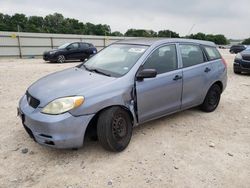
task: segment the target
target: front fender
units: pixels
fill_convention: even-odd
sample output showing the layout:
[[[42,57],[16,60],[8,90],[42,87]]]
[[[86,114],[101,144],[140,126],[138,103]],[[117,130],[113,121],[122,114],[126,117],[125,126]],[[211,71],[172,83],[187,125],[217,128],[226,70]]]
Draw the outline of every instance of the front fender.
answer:
[[[130,111],[133,117],[135,123],[136,117],[134,107],[134,101],[132,93],[133,86],[131,86],[126,88],[106,91],[107,92],[104,91],[100,93],[94,92],[92,92],[92,95],[85,96],[85,100],[84,104],[80,107],[69,112],[73,115],[76,116],[95,114],[104,109],[107,108],[114,106],[121,106],[125,108]]]

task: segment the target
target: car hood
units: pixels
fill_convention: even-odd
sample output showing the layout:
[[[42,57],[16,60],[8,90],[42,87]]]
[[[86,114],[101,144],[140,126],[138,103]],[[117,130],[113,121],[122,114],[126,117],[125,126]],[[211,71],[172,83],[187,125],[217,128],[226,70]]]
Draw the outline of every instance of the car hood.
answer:
[[[28,93],[32,96],[40,101],[40,107],[43,107],[54,99],[62,97],[78,95],[84,95],[84,92],[86,92],[109,83],[116,78],[106,76],[95,73],[92,73],[80,68],[75,67],[51,74],[40,79],[31,85],[28,89]]]
[[[244,56],[250,56],[250,50],[248,49],[249,50],[245,50],[241,52],[241,55]]]
[[[53,50],[45,51],[44,54],[47,54],[51,52],[55,52],[64,51],[64,49],[51,49]]]

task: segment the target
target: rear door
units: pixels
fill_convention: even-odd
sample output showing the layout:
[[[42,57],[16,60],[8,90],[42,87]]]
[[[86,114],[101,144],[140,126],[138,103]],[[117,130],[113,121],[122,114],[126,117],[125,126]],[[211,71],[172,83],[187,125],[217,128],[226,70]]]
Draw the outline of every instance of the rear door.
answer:
[[[87,43],[83,43],[84,47],[84,52],[88,57],[96,53],[97,53],[97,51],[95,47],[91,44]]]
[[[207,59],[204,52],[202,47],[200,45],[192,44],[179,44],[179,48],[181,56],[182,61],[183,73],[183,84],[182,103],[182,107],[180,108],[184,109],[192,107],[198,105],[202,103],[205,95],[206,95],[207,89],[210,83],[212,67],[210,62]]]
[[[172,112],[180,110],[181,104],[182,80],[182,70],[178,69],[178,65],[176,45],[172,44],[173,45],[165,45],[158,48],[151,54],[143,65],[143,69],[156,69],[158,75],[154,78],[148,78],[141,81],[136,81],[137,105],[138,117],[140,123],[165,115]]]

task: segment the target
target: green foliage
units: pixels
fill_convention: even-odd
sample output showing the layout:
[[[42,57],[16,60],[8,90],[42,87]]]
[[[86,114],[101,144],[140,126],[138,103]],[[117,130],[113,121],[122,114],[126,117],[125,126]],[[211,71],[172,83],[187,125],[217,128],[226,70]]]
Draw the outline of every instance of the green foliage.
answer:
[[[121,32],[117,31],[113,32],[109,35],[114,36],[123,36],[123,34]]]
[[[36,16],[32,16],[28,17],[23,14],[15,14],[12,16],[5,14],[0,13],[0,31],[18,31],[18,27],[21,32],[57,33],[68,34],[98,35],[111,36],[123,36],[123,35],[120,31],[111,32],[110,26],[105,24],[97,24],[97,25],[90,23],[83,23],[78,20],[70,18],[64,18],[63,14],[56,13],[48,15],[44,17]],[[168,30],[162,30],[158,32],[158,33],[152,30],[136,29],[128,29],[124,36],[135,37],[157,37],[176,38],[180,37],[178,33]],[[202,40],[206,40],[215,42],[217,44],[223,45],[228,44],[228,41],[224,35],[207,35],[203,33],[198,33],[196,34],[192,34],[186,38]],[[247,39],[242,43],[246,44],[250,44],[250,39]]]
[[[157,33],[151,30],[135,29],[129,29],[125,34],[125,36],[132,37],[153,37],[157,36]]]
[[[168,30],[162,30],[158,32],[158,33],[152,30],[135,29],[129,29],[125,34],[125,36],[134,37],[158,37],[175,38],[180,38],[179,34],[175,32]]]
[[[158,32],[158,37],[162,37],[175,38],[180,38],[179,34],[175,32],[168,30],[162,30]]]
[[[209,34],[207,35],[203,33],[199,33],[195,34],[192,34],[189,36],[186,37],[188,38],[200,40],[204,40],[211,41],[218,45],[225,45],[229,43],[227,39],[224,35],[218,34],[220,35],[215,35]]]
[[[245,39],[242,43],[242,44],[246,45],[250,45],[250,38]]]
[[[74,34],[97,35],[111,35],[111,31],[110,26],[109,26],[105,24],[104,25],[100,24],[96,25],[91,23],[87,23],[85,24],[75,19],[68,18],[64,18],[63,14],[55,13],[44,17],[34,16],[27,17],[23,14],[14,14],[13,16],[5,15],[1,13],[0,14],[0,30],[3,31],[18,31],[18,26],[21,32],[28,32],[51,33]]]

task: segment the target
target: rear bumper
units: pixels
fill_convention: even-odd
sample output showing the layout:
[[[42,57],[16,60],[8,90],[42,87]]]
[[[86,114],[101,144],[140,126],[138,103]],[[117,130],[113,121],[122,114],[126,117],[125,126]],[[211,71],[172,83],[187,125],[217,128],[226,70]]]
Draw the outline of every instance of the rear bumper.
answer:
[[[41,113],[39,108],[35,109],[29,106],[27,103],[26,97],[23,97],[20,102],[20,105],[18,109],[24,127],[26,131],[37,143],[48,146],[56,148],[60,148],[64,149],[69,148],[78,148],[83,145],[84,137],[86,129],[90,121],[94,115],[90,115],[75,117],[70,114],[71,113],[66,113],[58,115],[49,115]]]

